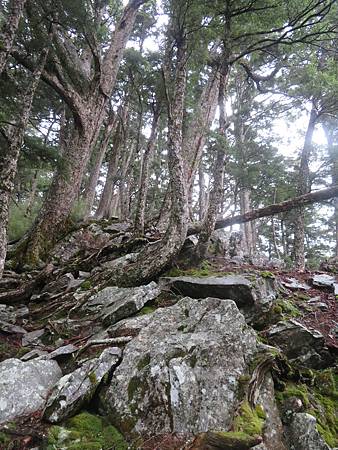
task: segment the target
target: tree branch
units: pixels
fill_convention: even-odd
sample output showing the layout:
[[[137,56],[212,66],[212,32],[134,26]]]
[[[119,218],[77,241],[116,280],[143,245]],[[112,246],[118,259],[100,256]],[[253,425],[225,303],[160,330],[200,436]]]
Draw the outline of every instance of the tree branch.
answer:
[[[259,218],[271,216],[282,212],[289,211],[299,206],[305,206],[317,202],[321,202],[338,196],[338,184],[329,188],[316,191],[279,203],[270,205],[265,207],[250,211],[244,214],[219,220],[216,222],[215,229],[225,228],[235,224],[246,223]],[[198,223],[190,227],[188,231],[188,235],[197,234],[201,231],[201,224]]]

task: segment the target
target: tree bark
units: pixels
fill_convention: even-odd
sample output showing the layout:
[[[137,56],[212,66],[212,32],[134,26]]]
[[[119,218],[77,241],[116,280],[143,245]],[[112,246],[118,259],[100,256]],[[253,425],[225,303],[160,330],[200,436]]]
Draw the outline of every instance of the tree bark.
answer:
[[[9,0],[8,7],[9,12],[8,16],[5,21],[0,33],[0,76],[3,71],[6,65],[7,60],[10,53],[12,49],[13,43],[19,24],[21,18],[23,14],[24,6],[27,0]]]
[[[219,133],[220,139],[217,143],[217,150],[213,170],[213,186],[210,193],[209,198],[208,208],[205,215],[200,233],[196,251],[198,259],[201,260],[206,256],[209,240],[211,235],[214,230],[223,194],[224,178],[226,154],[225,141],[225,134],[227,126],[226,122],[225,101],[225,94],[229,72],[226,55],[223,55],[224,60],[219,70],[219,91],[218,96],[219,118]]]
[[[111,114],[106,123],[103,135],[101,140],[97,151],[92,169],[91,169],[87,187],[86,188],[84,195],[85,208],[84,213],[84,218],[87,219],[90,215],[94,205],[96,189],[100,173],[100,171],[111,137],[115,130],[116,132],[117,120],[115,114]]]
[[[311,110],[303,147],[301,154],[300,169],[299,167],[298,179],[297,192],[299,196],[305,194],[310,191],[309,180],[309,163],[312,147],[312,140],[313,134],[318,117],[318,115],[313,105]],[[301,271],[305,271],[305,249],[304,245],[305,233],[305,209],[301,206],[296,209],[296,218],[294,224],[294,258],[295,268]]]
[[[338,184],[338,159],[337,144],[334,140],[334,134],[337,128],[336,120],[333,124],[330,120],[325,120],[322,124],[326,136],[327,142],[327,146],[329,158],[330,159],[332,183],[336,185]],[[338,198],[334,198],[334,217],[335,239],[335,256],[338,257]]]
[[[254,221],[250,222],[243,223],[243,231],[244,243],[243,243],[245,251],[248,255],[253,255],[255,252],[256,243],[255,242],[255,238]],[[240,204],[241,214],[245,214],[251,210],[251,192],[249,188],[243,188],[240,193]]]
[[[160,117],[160,105],[158,105],[154,111],[154,113],[151,130],[150,136],[145,150],[143,156],[142,161],[140,178],[139,185],[139,189],[134,222],[134,231],[135,235],[144,235],[145,217],[145,213],[147,196],[149,181],[149,168],[151,160],[156,143],[158,129],[158,125]]]
[[[23,97],[22,109],[20,112],[20,116],[15,126],[10,126],[7,130],[3,130],[6,136],[7,146],[3,154],[0,155],[0,277],[1,279],[4,268],[7,250],[7,230],[10,200],[14,187],[14,183],[20,151],[23,143],[25,132],[28,122],[33,103],[33,101],[47,57],[49,48],[46,47],[42,52],[40,59],[31,79],[30,84]]]
[[[116,128],[112,144],[112,148],[108,163],[108,167],[107,174],[103,190],[100,199],[98,207],[95,214],[95,218],[109,218],[111,214],[111,203],[115,184],[117,180],[118,164],[121,152],[121,149],[126,139],[126,125],[129,109],[129,105],[127,100],[120,114],[119,121]]]
[[[126,44],[134,24],[138,8],[147,0],[131,0],[125,8],[122,16],[113,33],[110,46],[103,58],[98,71],[93,78],[88,80],[87,64],[76,64],[78,57],[75,51],[73,59],[69,55],[68,48],[64,49],[65,45],[71,46],[72,42],[63,39],[54,32],[54,43],[56,51],[53,62],[43,74],[42,78],[58,92],[68,104],[74,116],[74,129],[70,144],[63,155],[64,163],[62,169],[57,171],[37,219],[27,239],[27,245],[22,245],[24,255],[22,259],[31,264],[36,264],[40,258],[45,258],[49,250],[66,230],[73,205],[77,198],[84,172],[88,162],[92,149],[96,142],[99,131],[104,121],[106,108],[116,81],[117,74]],[[63,55],[71,70],[78,70],[79,75],[87,85],[90,92],[83,93],[83,86],[73,85],[63,76],[64,67],[58,58],[58,52],[63,52]],[[31,68],[30,64],[16,52],[15,57],[25,65]]]
[[[289,211],[300,206],[304,207],[304,206],[318,202],[321,202],[329,199],[338,197],[338,185],[335,185],[329,188],[312,192],[280,203],[270,205],[259,209],[253,210],[245,214],[226,218],[224,219],[217,220],[215,224],[215,229],[217,229],[229,227],[235,224],[240,224],[261,218],[271,216],[283,212]],[[188,228],[188,235],[198,234],[202,228],[202,224],[196,224]]]

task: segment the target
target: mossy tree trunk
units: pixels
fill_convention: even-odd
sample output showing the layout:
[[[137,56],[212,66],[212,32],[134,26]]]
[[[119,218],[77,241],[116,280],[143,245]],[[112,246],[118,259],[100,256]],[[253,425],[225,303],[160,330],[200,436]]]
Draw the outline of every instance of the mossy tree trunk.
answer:
[[[31,112],[34,97],[40,80],[41,74],[46,62],[49,48],[47,46],[41,54],[40,59],[27,89],[23,96],[22,105],[19,117],[16,124],[8,126],[7,129],[2,129],[1,132],[5,139],[5,147],[0,154],[0,279],[3,272],[7,250],[7,228],[11,195],[14,189],[14,182],[17,170],[17,165],[24,138],[25,132]]]

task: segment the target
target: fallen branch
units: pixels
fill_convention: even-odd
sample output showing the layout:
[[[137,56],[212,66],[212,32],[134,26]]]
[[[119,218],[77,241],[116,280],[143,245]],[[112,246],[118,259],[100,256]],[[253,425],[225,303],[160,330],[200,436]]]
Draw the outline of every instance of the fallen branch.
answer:
[[[244,214],[219,220],[216,222],[215,229],[225,228],[235,224],[239,224],[252,221],[259,218],[271,216],[282,212],[289,211],[300,206],[305,206],[317,202],[321,202],[338,196],[338,186],[336,185],[329,188],[316,191],[279,203],[269,205],[269,206],[250,211]],[[188,235],[197,234],[201,231],[201,224],[191,225],[188,231]]]

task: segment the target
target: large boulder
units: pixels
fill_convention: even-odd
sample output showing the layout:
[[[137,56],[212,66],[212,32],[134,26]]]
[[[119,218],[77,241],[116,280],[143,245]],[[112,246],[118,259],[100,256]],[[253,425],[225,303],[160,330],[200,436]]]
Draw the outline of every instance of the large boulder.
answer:
[[[120,320],[130,316],[141,310],[146,303],[156,298],[160,292],[155,282],[151,282],[150,284],[143,286],[132,288],[109,287],[105,288],[96,294],[89,298],[85,305],[82,306],[82,310],[101,319],[106,326],[112,325]]]
[[[199,300],[184,298],[172,307],[157,310],[151,316],[151,320],[125,348],[122,361],[114,372],[110,385],[106,391],[101,393],[102,408],[108,413],[117,427],[128,435],[155,435],[169,432],[194,434],[212,429],[226,430],[230,425],[238,403],[238,390],[240,378],[248,372],[248,367],[257,350],[256,335],[246,324],[244,318],[233,301],[210,298]]]
[[[325,346],[324,336],[319,332],[315,330],[311,330],[293,318],[287,321],[282,321],[273,326],[266,332],[266,336],[270,344],[279,347],[289,359],[307,367],[320,369],[331,363],[331,358]]]
[[[325,442],[320,435],[317,430],[317,425],[315,417],[309,414],[305,413],[298,413],[293,416],[293,419],[289,427],[288,433],[290,448],[290,450],[330,450],[330,448]]]
[[[97,358],[87,361],[80,367],[73,372],[62,377],[57,384],[48,400],[44,413],[44,417],[50,422],[55,423],[59,422],[69,417],[78,411],[84,404],[89,402],[93,396],[97,388],[104,376],[110,372],[117,364],[121,355],[120,349],[112,347],[104,350],[101,355]]]
[[[33,360],[27,362],[23,362],[18,359],[11,358],[0,363],[0,423],[6,422],[21,416],[27,415],[35,412],[44,407],[48,395],[50,391],[62,376],[61,370],[56,361]]]

